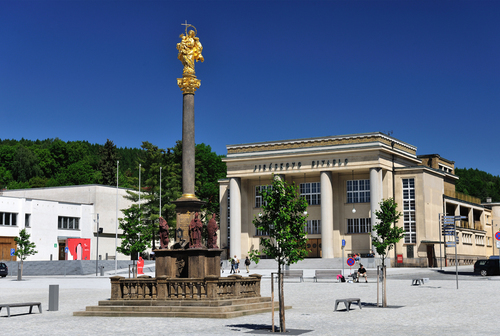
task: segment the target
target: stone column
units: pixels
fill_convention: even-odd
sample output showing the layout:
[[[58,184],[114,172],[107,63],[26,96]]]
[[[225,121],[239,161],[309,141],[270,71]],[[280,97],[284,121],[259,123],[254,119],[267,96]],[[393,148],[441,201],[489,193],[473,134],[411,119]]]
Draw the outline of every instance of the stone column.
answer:
[[[372,236],[376,236],[374,230],[373,232],[373,228],[377,221],[376,217],[375,212],[380,210],[379,204],[382,199],[382,168],[370,168],[370,200],[371,218],[372,232]],[[376,252],[373,248],[373,251],[376,255]]]
[[[321,193],[321,234],[322,254],[322,258],[334,258],[333,247],[333,201],[332,178],[331,172],[323,171],[320,173]]]
[[[230,191],[230,255],[227,257],[230,258],[236,255],[240,258],[241,256],[241,178],[231,178],[229,183]]]
[[[183,197],[195,197],[195,132],[194,109],[194,93],[192,94],[183,94],[183,108],[182,141],[182,168],[183,190]]]

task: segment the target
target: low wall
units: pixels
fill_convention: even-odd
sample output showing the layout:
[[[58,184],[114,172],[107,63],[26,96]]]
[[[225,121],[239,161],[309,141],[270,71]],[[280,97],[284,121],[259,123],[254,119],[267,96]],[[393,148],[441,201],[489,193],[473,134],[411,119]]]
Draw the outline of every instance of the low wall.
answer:
[[[137,278],[126,278],[119,276],[111,277],[111,300],[210,300],[235,299],[253,297],[260,297],[261,274],[254,274],[247,277],[243,277],[239,275],[232,275],[227,277],[209,276],[202,278],[172,278],[165,276],[160,276],[156,278],[152,278],[149,276],[140,276]]]

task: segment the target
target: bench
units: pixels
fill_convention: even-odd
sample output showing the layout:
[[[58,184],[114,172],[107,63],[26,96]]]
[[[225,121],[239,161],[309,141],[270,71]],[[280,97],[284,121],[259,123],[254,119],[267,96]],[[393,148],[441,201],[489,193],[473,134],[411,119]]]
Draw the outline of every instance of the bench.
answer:
[[[346,305],[345,306],[348,313],[350,309],[350,305],[353,303],[356,303],[360,309],[362,309],[359,298],[348,298],[346,299],[337,299],[335,302],[335,307],[334,311],[337,311],[338,305],[338,304],[342,302]]]
[[[334,279],[336,280],[338,275],[343,273],[342,272],[341,270],[333,270],[327,269],[329,270],[315,270],[315,274],[314,278],[313,278],[316,283],[318,279]]]
[[[0,312],[2,308],[7,308],[7,316],[10,317],[10,308],[13,307],[30,307],[29,313],[31,314],[32,312],[33,306],[38,306],[39,312],[42,313],[41,303],[39,302],[30,302],[26,303],[20,303],[4,304],[0,304]]]
[[[284,270],[282,274],[283,275],[283,279],[294,278],[299,278],[299,282],[303,282],[303,270]],[[278,277],[276,277],[276,282],[278,279]]]
[[[429,278],[414,278],[416,279],[412,279],[412,284],[413,286],[417,286],[422,284],[422,285],[429,281]]]

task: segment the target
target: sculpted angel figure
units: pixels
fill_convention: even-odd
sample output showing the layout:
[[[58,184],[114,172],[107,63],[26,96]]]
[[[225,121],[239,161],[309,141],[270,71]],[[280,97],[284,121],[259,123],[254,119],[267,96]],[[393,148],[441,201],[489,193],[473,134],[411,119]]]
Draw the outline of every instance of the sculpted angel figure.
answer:
[[[202,246],[201,241],[202,237],[202,233],[201,233],[203,225],[201,221],[198,217],[198,212],[196,212],[194,217],[191,222],[189,226],[190,236],[190,248],[201,248]]]
[[[160,248],[163,249],[167,249],[168,247],[169,240],[168,233],[169,227],[167,221],[161,217],[159,219],[159,226],[160,244]]]
[[[183,71],[183,75],[195,75],[194,62],[200,60],[202,63],[204,60],[202,53],[203,48],[199,40],[199,38],[195,36],[196,34],[195,30],[190,30],[186,35],[182,34],[180,35],[181,39],[181,42],[177,44],[178,58],[182,63],[184,67]]]
[[[207,243],[207,247],[210,249],[218,249],[217,242],[217,234],[218,226],[216,222],[215,215],[214,213],[207,226],[208,236]]]

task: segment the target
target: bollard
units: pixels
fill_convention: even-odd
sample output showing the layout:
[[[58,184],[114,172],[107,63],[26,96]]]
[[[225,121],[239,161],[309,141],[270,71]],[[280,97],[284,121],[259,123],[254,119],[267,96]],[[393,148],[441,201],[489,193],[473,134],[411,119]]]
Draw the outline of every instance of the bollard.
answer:
[[[104,266],[100,266],[100,276],[104,276]]]
[[[59,301],[59,285],[49,285],[49,306],[48,310],[51,311],[58,311]]]

